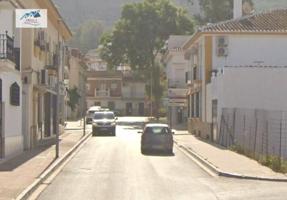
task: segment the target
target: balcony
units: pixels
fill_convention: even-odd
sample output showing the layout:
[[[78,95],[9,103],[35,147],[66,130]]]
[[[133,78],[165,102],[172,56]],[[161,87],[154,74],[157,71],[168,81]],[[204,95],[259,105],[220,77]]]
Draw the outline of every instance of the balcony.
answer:
[[[202,87],[202,80],[193,80],[188,82],[189,89],[188,94],[192,94],[200,91]]]
[[[0,34],[0,69],[4,71],[11,71],[16,70],[14,69],[20,70],[19,66],[16,65],[16,54],[18,58],[21,55],[14,51],[17,49],[14,49],[14,39],[9,36],[8,36],[7,32],[4,34]]]
[[[40,91],[45,92],[49,92],[55,94],[56,94],[57,90],[57,77],[52,74],[49,74],[49,73],[48,69],[42,69],[38,74],[38,83],[35,87],[39,89]]]
[[[185,84],[184,80],[178,81],[173,81],[169,80],[168,83],[168,88],[186,88],[186,82]]]
[[[186,98],[186,97],[188,90],[189,89],[180,89],[176,88],[170,89],[169,87],[168,92],[168,97],[171,98],[180,98],[178,99],[182,98]]]
[[[95,97],[110,97],[110,91],[108,90],[96,90],[95,95]]]

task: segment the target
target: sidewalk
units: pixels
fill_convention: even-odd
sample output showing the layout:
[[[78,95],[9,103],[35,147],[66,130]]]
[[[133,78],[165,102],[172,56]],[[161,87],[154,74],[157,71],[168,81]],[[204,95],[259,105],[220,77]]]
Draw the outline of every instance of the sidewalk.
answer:
[[[177,131],[176,129],[175,133],[174,138],[178,145],[181,145],[187,149],[195,153],[201,157],[206,161],[219,169],[219,171],[229,174],[235,174],[244,177],[256,177],[271,179],[286,179],[287,181],[287,176],[283,174],[274,172],[270,168],[263,166],[256,161],[244,156],[217,145],[205,142],[188,133],[187,131]]]
[[[30,151],[26,151],[22,154],[0,165],[0,200],[14,199],[27,187],[34,182],[35,179],[40,176],[42,172],[50,166],[55,160],[55,145],[47,145],[36,148]],[[60,136],[60,158],[73,147],[82,137],[82,131],[67,131]]]
[[[83,119],[75,121],[70,121],[66,123],[65,130],[79,130],[83,129],[83,123],[84,123]]]

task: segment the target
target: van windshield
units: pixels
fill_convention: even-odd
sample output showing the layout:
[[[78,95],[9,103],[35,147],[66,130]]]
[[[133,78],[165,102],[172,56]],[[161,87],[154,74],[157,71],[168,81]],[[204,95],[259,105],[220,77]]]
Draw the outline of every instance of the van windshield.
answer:
[[[94,119],[114,119],[114,114],[112,113],[95,113],[94,115]]]

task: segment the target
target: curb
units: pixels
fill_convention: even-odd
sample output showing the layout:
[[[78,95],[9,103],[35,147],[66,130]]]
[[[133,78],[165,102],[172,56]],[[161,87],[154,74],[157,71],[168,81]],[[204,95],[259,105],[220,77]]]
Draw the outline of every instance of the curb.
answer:
[[[250,176],[239,174],[227,172],[221,170],[216,166],[210,162],[208,160],[189,148],[185,147],[185,146],[178,143],[178,141],[174,140],[174,143],[180,148],[186,151],[187,152],[202,164],[210,170],[219,176],[230,178],[235,178],[239,179],[252,180],[266,181],[277,182],[287,182],[287,177],[285,178],[278,178],[264,177],[254,176]]]
[[[77,130],[83,130],[83,128],[65,128],[64,130],[66,131]]]
[[[55,170],[65,161],[88,139],[91,135],[91,133],[89,133],[76,143],[69,151],[64,154],[64,156],[55,161],[50,167],[43,172],[41,174],[37,179],[16,197],[16,200],[25,200],[36,190],[38,186],[42,184]]]

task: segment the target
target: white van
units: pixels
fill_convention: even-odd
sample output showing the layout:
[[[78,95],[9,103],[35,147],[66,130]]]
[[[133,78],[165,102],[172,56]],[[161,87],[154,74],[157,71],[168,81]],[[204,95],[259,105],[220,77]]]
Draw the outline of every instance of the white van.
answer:
[[[91,124],[93,120],[94,114],[96,111],[100,111],[101,109],[101,107],[99,106],[93,106],[89,108],[86,114],[86,122],[87,124]]]

